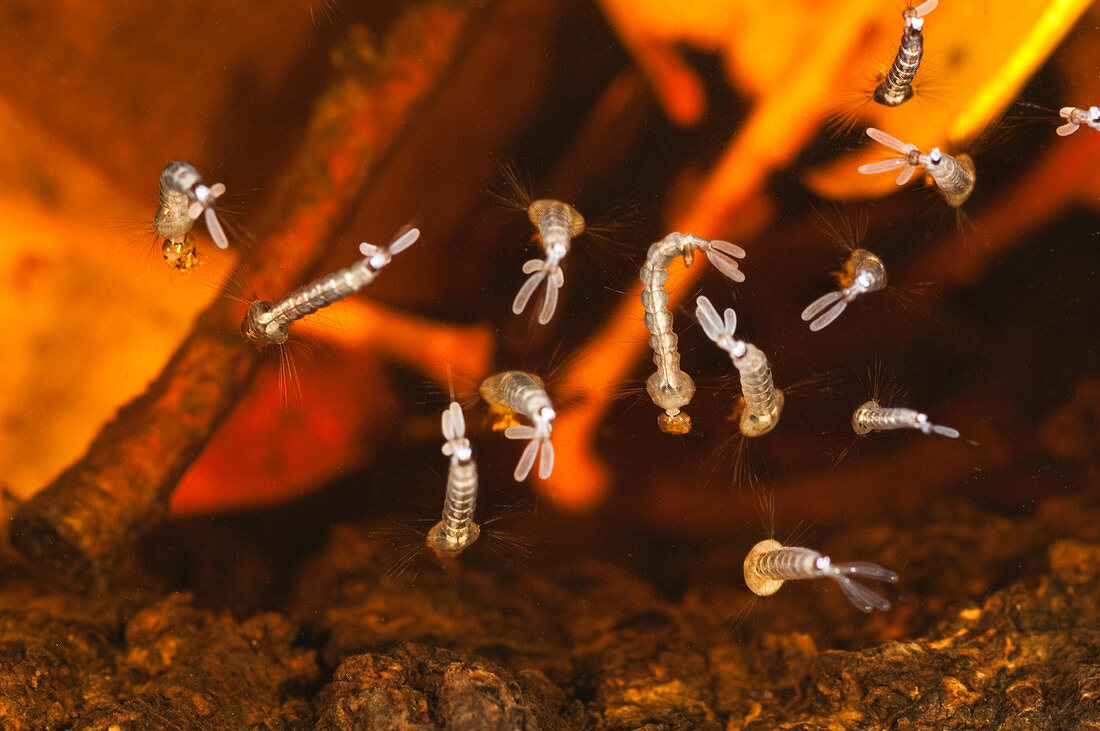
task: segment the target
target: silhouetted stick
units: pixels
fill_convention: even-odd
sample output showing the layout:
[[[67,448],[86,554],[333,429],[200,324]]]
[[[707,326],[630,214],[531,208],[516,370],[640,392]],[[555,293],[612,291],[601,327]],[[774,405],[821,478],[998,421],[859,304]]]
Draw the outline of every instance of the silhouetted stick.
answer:
[[[11,543],[37,569],[85,591],[104,585],[117,561],[131,548],[139,535],[166,516],[169,499],[182,476],[250,385],[261,361],[260,352],[241,337],[241,311],[220,297],[199,318],[193,330],[146,392],[127,405],[101,430],[85,455],[14,513],[11,526]],[[263,281],[271,268],[285,264],[289,250],[302,262],[284,275],[294,284],[306,282],[364,188],[376,163],[436,86],[461,46],[462,30],[472,11],[458,6],[435,4],[411,10],[393,27],[382,50],[352,46],[328,90],[318,98],[301,150],[275,192],[268,220],[271,232],[242,261],[239,273],[245,283]]]

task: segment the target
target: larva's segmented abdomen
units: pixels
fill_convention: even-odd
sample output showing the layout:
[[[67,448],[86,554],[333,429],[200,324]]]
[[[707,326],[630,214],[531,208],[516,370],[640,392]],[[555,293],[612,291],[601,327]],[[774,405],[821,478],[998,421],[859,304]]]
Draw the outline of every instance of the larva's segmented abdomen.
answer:
[[[862,435],[874,431],[884,431],[910,428],[921,429],[920,412],[905,408],[883,408],[873,401],[869,401],[858,408],[853,416],[853,427],[857,434]]]
[[[761,554],[756,560],[755,571],[764,578],[775,580],[794,580],[815,578],[822,573],[816,569],[816,561],[821,558],[821,554],[811,549],[796,547],[786,547]]]
[[[561,255],[567,252],[571,244],[570,228],[572,221],[570,210],[563,204],[548,207],[538,220],[539,235],[547,255],[551,256],[556,247],[561,247]]]
[[[773,418],[778,416],[779,404],[770,366],[766,357],[760,349],[750,343],[746,343],[746,356],[736,362],[740,377],[743,397],[748,410],[760,418]]]
[[[271,309],[272,321],[284,325],[313,313],[359,290],[373,281],[377,273],[367,259],[356,264],[328,275],[291,293]]]
[[[506,379],[504,383],[504,396],[507,403],[515,412],[523,414],[533,421],[537,418],[542,409],[552,407],[549,397],[541,385],[525,373],[519,372],[514,372],[511,378]]]
[[[446,496],[442,517],[443,532],[448,542],[455,545],[464,545],[469,541],[472,519],[476,506],[478,479],[476,464],[471,460],[465,464],[452,459],[449,470]]]
[[[649,341],[657,371],[648,378],[646,384],[647,392],[654,404],[666,412],[657,418],[660,428],[667,433],[685,433],[690,430],[690,419],[679,411],[692,400],[695,389],[694,381],[680,368],[680,356],[678,352],[678,337],[673,328],[673,315],[668,311],[669,294],[665,287],[668,277],[668,268],[677,257],[694,250],[691,244],[685,247],[683,234],[673,233],[649,247],[645,264],[641,268],[639,277],[643,285],[641,300],[645,312],[644,321],[650,334]]]
[[[886,106],[898,106],[913,97],[912,83],[919,68],[923,54],[923,36],[921,32],[907,27],[903,33],[900,46],[894,61],[882,83],[875,89],[874,96],[875,101]]]
[[[166,186],[162,177],[160,188],[160,206],[155,214],[154,223],[154,230],[157,235],[167,240],[177,243],[182,243],[194,224],[194,220],[187,214],[190,200],[186,194]]]
[[[956,207],[962,204],[974,189],[976,177],[974,165],[972,159],[966,155],[953,156],[941,153],[943,157],[938,164],[924,165],[950,205]]]

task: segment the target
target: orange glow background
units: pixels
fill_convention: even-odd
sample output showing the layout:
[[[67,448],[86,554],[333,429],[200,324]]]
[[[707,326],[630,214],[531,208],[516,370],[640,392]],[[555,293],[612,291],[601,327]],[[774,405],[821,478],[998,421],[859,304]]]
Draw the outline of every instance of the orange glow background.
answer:
[[[243,509],[292,500],[356,470],[370,470],[396,443],[438,443],[438,416],[451,384],[465,398],[493,370],[569,361],[551,384],[563,405],[553,433],[558,459],[552,480],[532,485],[558,509],[587,512],[633,494],[622,467],[640,451],[668,450],[670,463],[645,476],[657,488],[639,490],[642,509],[670,523],[718,521],[737,496],[676,497],[695,487],[674,465],[695,465],[715,444],[656,436],[656,409],[637,393],[650,366],[636,277],[648,244],[674,229],[734,241],[746,247],[747,290],[727,286],[701,261],[689,270],[675,264],[668,283],[676,308],[705,285],[716,304],[747,308],[751,337],[776,357],[777,374],[858,363],[933,333],[933,317],[897,318],[870,342],[840,338],[876,324],[868,312],[846,315],[818,340],[801,370],[782,354],[807,293],[820,294],[836,257],[813,227],[811,208],[871,198],[873,236],[905,235],[912,244],[890,277],[921,287],[936,302],[981,282],[986,269],[1070,209],[1095,209],[1100,193],[1100,134],[1089,129],[1056,139],[1057,115],[1036,109],[1100,103],[1096,50],[1099,15],[1087,2],[943,3],[925,21],[926,59],[916,100],[891,110],[864,103],[868,82],[893,56],[901,31],[900,8],[876,0],[666,3],[655,0],[602,0],[598,8],[530,2],[493,3],[459,70],[407,132],[357,204],[326,267],[349,264],[361,239],[381,243],[408,220],[422,227],[422,240],[361,295],[292,328],[294,368],[278,353],[181,483],[172,503],[177,515]],[[353,23],[381,36],[401,10],[345,10],[315,23],[307,3],[230,0],[208,10],[166,10],[138,3],[9,4],[0,17],[11,38],[0,51],[12,72],[0,81],[0,305],[5,317],[0,384],[0,486],[28,498],[81,455],[100,427],[155,377],[256,236],[268,234],[257,214],[301,134],[313,100],[330,72],[330,50]],[[598,204],[625,200],[643,209],[637,229],[613,232],[620,245],[606,259],[571,253],[559,313],[545,330],[512,316],[507,305],[522,282],[519,265],[535,251],[523,218],[495,205],[488,194],[506,157],[531,171],[539,195]],[[920,471],[926,490],[947,489],[971,469],[1005,464],[1012,441],[973,413],[975,377],[936,397],[943,419],[982,444],[977,456],[927,442],[864,459],[859,477],[800,469],[819,429],[805,425],[765,449],[780,487],[824,518],[846,479],[905,481]],[[167,271],[149,231],[162,165],[178,157],[228,187],[236,245],[222,253],[196,228],[204,264],[187,278]],[[979,190],[959,225],[935,195],[896,189],[891,176],[860,176],[855,167],[883,155],[858,135],[869,123],[919,145],[973,150],[979,161]],[[516,452],[486,430],[477,435],[492,482],[508,486]],[[719,377],[729,371],[698,334],[682,336],[686,371]],[[720,396],[705,377],[696,396],[711,438],[721,430]],[[677,331],[696,329],[687,308],[677,311]],[[580,65],[593,65],[587,86],[572,88]]]

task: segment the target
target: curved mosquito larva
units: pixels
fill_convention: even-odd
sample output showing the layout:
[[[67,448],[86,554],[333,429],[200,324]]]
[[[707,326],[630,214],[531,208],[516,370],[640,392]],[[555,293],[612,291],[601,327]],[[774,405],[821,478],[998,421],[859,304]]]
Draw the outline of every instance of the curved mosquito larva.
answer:
[[[473,519],[476,506],[478,486],[478,474],[469,440],[465,437],[465,424],[461,406],[453,400],[442,415],[442,431],[446,441],[442,448],[443,454],[450,457],[446,492],[441,521],[431,528],[427,535],[426,544],[441,558],[456,557],[477,540],[481,529]]]
[[[762,351],[750,343],[735,339],[736,315],[732,308],[727,308],[722,318],[707,297],[701,295],[697,300],[696,316],[709,338],[730,355],[731,360],[739,373],[742,391],[739,427],[744,437],[757,437],[769,433],[778,423],[784,403],[784,395],[779,389],[775,388],[769,362]]]
[[[1062,108],[1059,112],[1060,117],[1066,120],[1065,124],[1058,127],[1055,132],[1060,136],[1067,136],[1076,131],[1082,124],[1100,131],[1100,107],[1094,106],[1085,109],[1068,106]]]
[[[899,48],[893,63],[883,80],[874,91],[873,96],[875,102],[890,107],[898,106],[911,98],[914,93],[912,83],[919,68],[923,54],[923,38],[922,31],[924,19],[938,4],[938,0],[928,0],[917,7],[908,7],[902,14],[905,25]]]
[[[932,424],[927,415],[911,409],[882,407],[875,400],[869,400],[856,409],[852,417],[852,426],[855,433],[861,437],[873,431],[879,431],[903,429],[916,429],[925,434],[936,434],[951,438],[959,438],[959,432],[954,429]]]
[[[842,289],[828,293],[811,303],[801,314],[801,319],[810,323],[810,330],[815,332],[824,328],[834,321],[857,296],[883,289],[887,282],[887,273],[883,262],[878,256],[864,249],[856,249],[850,255],[838,277]]]
[[[569,250],[572,239],[585,231],[585,220],[572,206],[556,200],[540,199],[531,203],[527,210],[529,219],[537,227],[546,258],[528,260],[521,271],[530,275],[515,297],[512,309],[515,314],[522,313],[541,281],[546,280],[546,292],[538,317],[539,324],[547,324],[553,316],[558,299],[558,291],[565,280],[560,265]]]
[[[549,478],[552,472],[554,460],[554,450],[551,441],[552,421],[556,415],[542,380],[535,375],[520,371],[505,371],[488,377],[480,385],[480,392],[484,400],[498,413],[511,417],[515,414],[524,415],[533,425],[510,425],[504,430],[507,439],[529,440],[514,471],[514,478],[518,483],[527,478],[538,456],[539,460],[539,477],[544,480]]]
[[[194,244],[190,231],[195,220],[203,214],[209,232],[216,245],[223,249],[228,248],[228,240],[215,212],[216,199],[225,193],[225,185],[218,183],[208,186],[193,166],[183,161],[172,161],[162,170],[160,181],[160,205],[154,217],[154,232],[165,240],[161,250],[167,263],[173,268],[188,270],[197,263]]]
[[[905,143],[876,128],[866,128],[866,135],[897,152],[902,156],[862,165],[857,170],[864,174],[874,174],[901,169],[895,181],[900,186],[908,182],[918,166],[923,166],[935,182],[949,205],[957,208],[968,198],[975,186],[976,172],[972,158],[965,154],[952,156],[943,152],[938,148],[933,148],[925,155],[914,145]]]
[[[672,327],[673,318],[668,309],[669,294],[665,287],[668,276],[668,268],[676,257],[683,256],[686,266],[691,266],[696,249],[705,252],[709,261],[727,277],[737,282],[743,282],[745,277],[738,267],[737,259],[744,258],[746,252],[740,247],[726,241],[712,241],[689,234],[674,232],[652,245],[647,254],[647,259],[640,272],[640,278],[643,285],[641,299],[645,312],[645,323],[650,333],[649,343],[654,352],[653,360],[658,370],[647,379],[646,390],[653,402],[666,412],[658,416],[658,426],[664,433],[685,434],[691,430],[690,416],[680,410],[692,400],[695,389],[694,380],[680,368],[680,356],[677,349],[678,337]]]
[[[419,229],[412,228],[387,247],[378,247],[365,242],[360,245],[360,251],[366,258],[350,266],[335,272],[291,292],[277,302],[257,301],[252,303],[242,324],[242,331],[249,340],[260,346],[271,344],[278,345],[285,343],[288,338],[288,326],[293,322],[358,291],[372,282],[380,270],[392,261],[392,257],[415,243],[419,237]]]
[[[860,610],[868,613],[875,609],[886,611],[891,608],[890,602],[864,586],[854,581],[852,577],[895,583],[898,579],[897,574],[874,563],[856,562],[844,564],[834,563],[829,557],[809,548],[799,547],[787,547],[772,539],[757,542],[746,556],[743,566],[744,580],[749,589],[758,596],[768,596],[778,591],[785,581],[811,579],[826,577],[835,580],[847,599]]]

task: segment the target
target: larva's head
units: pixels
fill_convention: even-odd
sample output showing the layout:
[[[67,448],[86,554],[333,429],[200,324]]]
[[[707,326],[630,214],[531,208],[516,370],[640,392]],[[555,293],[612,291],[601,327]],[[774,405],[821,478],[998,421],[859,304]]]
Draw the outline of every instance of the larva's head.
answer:
[[[856,435],[860,436],[864,436],[870,433],[872,429],[867,420],[867,418],[871,410],[879,408],[879,404],[874,400],[869,400],[856,409],[852,417],[852,427]]]
[[[267,345],[282,345],[288,340],[288,330],[286,325],[275,322],[270,314],[274,303],[263,301],[256,301],[251,304],[248,312],[241,325],[242,332],[248,341],[260,347]]]
[[[864,249],[855,249],[849,258],[850,274],[851,281],[848,286],[856,286],[863,292],[872,292],[880,290],[886,286],[887,275],[884,263],[880,258],[871,252]]]
[[[570,236],[579,236],[585,229],[585,221],[582,215],[574,208],[568,204],[552,199],[539,199],[530,204],[527,210],[530,222],[537,227],[544,216],[549,215],[557,215],[562,217],[567,223],[569,230]]]
[[[480,532],[480,528],[477,523],[471,521],[463,534],[456,536],[449,535],[445,528],[444,524],[441,520],[430,529],[426,538],[426,545],[441,559],[455,558],[478,539]]]
[[[762,555],[782,549],[784,545],[773,539],[766,539],[755,544],[746,557],[743,564],[743,574],[746,585],[756,596],[768,596],[777,592],[784,582],[783,580],[768,578],[758,570],[758,564]]]

